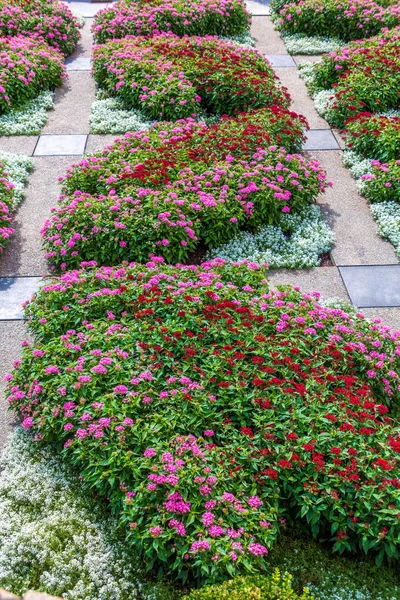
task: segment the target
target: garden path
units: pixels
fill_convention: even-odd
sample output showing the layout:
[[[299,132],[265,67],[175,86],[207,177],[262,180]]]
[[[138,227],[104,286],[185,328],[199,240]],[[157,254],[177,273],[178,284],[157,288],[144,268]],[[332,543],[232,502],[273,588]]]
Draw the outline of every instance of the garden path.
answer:
[[[380,317],[388,325],[400,330],[400,298],[396,292],[400,282],[400,267],[392,246],[380,238],[366,201],[357,192],[355,181],[341,162],[341,138],[317,113],[296,68],[300,60],[315,60],[315,57],[291,57],[278,33],[274,29],[269,15],[268,0],[247,3],[253,14],[252,32],[258,50],[268,56],[283,84],[288,88],[293,100],[292,109],[305,115],[311,128],[304,151],[320,161],[334,185],[321,201],[321,207],[336,236],[336,242],[331,254],[332,265],[306,270],[283,270],[271,272],[271,285],[288,284],[298,285],[305,291],[319,290],[324,297],[338,297],[348,301],[361,294],[364,315]],[[95,91],[94,82],[90,75],[91,27],[92,18],[96,11],[111,3],[68,2],[69,6],[84,15],[86,22],[78,48],[72,57],[66,61],[70,80],[56,93],[55,106],[40,136],[0,137],[0,151],[29,154],[34,159],[34,170],[29,178],[25,198],[16,215],[16,234],[0,260],[0,381],[19,355],[21,342],[27,335],[21,319],[20,303],[28,298],[39,283],[39,278],[50,273],[41,249],[40,230],[52,207],[56,205],[59,189],[58,178],[84,151],[91,152],[104,147],[118,136],[89,134],[89,117]],[[12,415],[8,414],[0,383],[0,450],[12,423]],[[384,265],[396,265],[389,268]]]

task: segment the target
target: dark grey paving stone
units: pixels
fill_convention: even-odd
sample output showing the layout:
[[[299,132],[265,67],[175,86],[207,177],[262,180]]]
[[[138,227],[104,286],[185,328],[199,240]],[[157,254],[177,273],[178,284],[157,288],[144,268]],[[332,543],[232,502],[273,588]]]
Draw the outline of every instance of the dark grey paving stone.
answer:
[[[101,2],[96,3],[84,2],[74,2],[64,1],[64,3],[68,5],[71,10],[80,14],[85,17],[93,17],[100,10],[107,7],[111,3]]]
[[[81,56],[74,58],[70,58],[65,61],[66,69],[68,71],[91,71],[91,61],[90,57]]]
[[[296,67],[296,64],[292,57],[288,54],[267,54],[266,57],[269,60],[273,67]]]
[[[361,308],[400,307],[400,265],[381,265],[377,266],[346,266],[338,267],[351,300],[354,305]]]
[[[247,0],[246,3],[247,10],[254,16],[266,16],[270,14],[270,10],[269,5],[270,0],[261,0],[257,1],[251,0]]]
[[[340,149],[340,148],[331,130],[329,129],[312,129],[307,132],[307,139],[303,147],[303,150],[336,150]]]
[[[69,135],[55,135],[49,134],[40,136],[37,145],[35,149],[34,156],[57,156],[82,155],[85,149],[87,138],[87,134]]]
[[[23,315],[22,303],[31,299],[32,295],[38,290],[41,281],[41,277],[26,277],[14,278],[2,277],[0,280],[0,320],[18,320],[22,319]]]

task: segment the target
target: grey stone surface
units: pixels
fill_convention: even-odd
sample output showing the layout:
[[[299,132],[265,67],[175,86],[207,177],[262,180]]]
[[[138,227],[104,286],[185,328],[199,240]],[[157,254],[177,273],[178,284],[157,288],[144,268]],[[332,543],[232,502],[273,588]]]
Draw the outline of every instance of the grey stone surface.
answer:
[[[289,270],[283,269],[271,271],[268,278],[273,288],[279,285],[288,285],[299,286],[303,292],[319,291],[324,299],[333,298],[339,298],[348,302],[349,298],[337,267],[319,267],[308,270],[303,269],[299,270]]]
[[[71,71],[91,71],[91,59],[88,57],[83,56],[83,57],[70,58],[65,61],[66,68],[68,72]]]
[[[34,156],[57,156],[82,155],[85,149],[87,139],[87,135],[57,135],[49,134],[40,136],[37,145],[35,149]]]
[[[102,150],[107,146],[113,143],[115,140],[123,137],[123,134],[90,134],[86,145],[86,149],[85,154],[91,154],[100,150]]]
[[[264,54],[287,54],[286,46],[279,34],[275,29],[270,17],[259,16],[252,19],[251,30],[251,34],[255,41],[255,48]]]
[[[296,67],[296,64],[293,59],[289,54],[267,54],[266,56],[271,63],[273,67]]]
[[[369,308],[378,307],[400,307],[400,265],[377,265],[372,266],[348,266],[338,267],[352,302],[356,306],[361,308],[365,307]]]
[[[7,152],[32,156],[33,152],[38,140],[38,136],[0,136],[0,152]]]
[[[22,321],[0,321],[0,451],[1,451],[9,433],[16,422],[15,416],[8,409],[8,404],[5,399],[5,389],[4,376],[12,370],[14,361],[20,358],[21,352],[21,342],[28,338],[25,325]]]
[[[269,4],[269,0],[260,0],[256,1],[252,0],[246,0],[246,5],[247,9],[252,15],[257,16],[269,15],[270,13]]]
[[[336,150],[340,148],[335,137],[330,129],[312,129],[307,132],[307,139],[303,147],[304,150]]]
[[[0,277],[0,320],[21,320],[23,316],[23,312],[22,303],[31,299],[32,295],[38,290],[41,279],[37,277],[22,277],[16,278],[4,277]]]
[[[49,113],[48,121],[42,131],[43,134],[80,134],[89,133],[89,119],[91,112],[91,108],[95,95],[95,84],[93,79],[88,71],[70,71],[68,78],[63,87],[56,90],[55,97],[54,110]]]
[[[79,13],[85,17],[92,17],[100,10],[107,7],[110,3],[101,2],[97,3],[83,2],[74,2],[64,1],[64,3],[68,5],[73,11]]]
[[[335,245],[331,252],[332,257],[336,265],[357,265],[394,264],[398,263],[393,246],[378,236],[377,231],[377,226],[373,219],[367,200],[359,195],[355,181],[342,161],[342,153],[339,149],[330,151],[309,151],[306,155],[318,160],[320,164],[327,174],[327,180],[333,182],[333,187],[327,189],[326,193],[320,197],[319,202],[323,213],[335,234]]]
[[[57,180],[60,175],[64,175],[71,164],[75,161],[68,157],[34,157],[34,169],[29,178],[24,200],[18,208],[14,222],[16,232],[10,243],[4,251],[0,259],[0,276],[41,276],[48,273],[48,265],[41,247],[42,239],[40,232],[46,219],[50,216],[50,209],[56,206],[61,187]]]

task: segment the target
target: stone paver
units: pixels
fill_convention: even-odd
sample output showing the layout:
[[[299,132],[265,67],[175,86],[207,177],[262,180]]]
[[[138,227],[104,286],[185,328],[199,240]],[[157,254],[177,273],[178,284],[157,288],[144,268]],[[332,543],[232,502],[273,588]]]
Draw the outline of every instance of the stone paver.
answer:
[[[23,310],[21,305],[26,301],[31,299],[32,295],[39,289],[40,285],[41,279],[37,277],[22,277],[18,278],[0,277],[0,320],[21,320],[23,317]]]
[[[335,150],[340,148],[335,137],[330,129],[312,129],[307,132],[307,139],[303,147],[304,150]]]
[[[272,65],[274,67],[296,67],[296,64],[293,59],[289,54],[267,54],[266,56],[269,61]]]
[[[395,265],[367,266],[350,266],[338,267],[349,295],[354,305],[361,308],[380,307],[400,307],[400,264]]]
[[[57,156],[82,155],[85,149],[87,138],[87,134],[79,135],[60,135],[51,134],[40,136],[34,152],[34,156]]]
[[[90,57],[77,57],[75,58],[70,58],[65,61],[66,68],[68,72],[73,71],[91,71],[91,61]]]

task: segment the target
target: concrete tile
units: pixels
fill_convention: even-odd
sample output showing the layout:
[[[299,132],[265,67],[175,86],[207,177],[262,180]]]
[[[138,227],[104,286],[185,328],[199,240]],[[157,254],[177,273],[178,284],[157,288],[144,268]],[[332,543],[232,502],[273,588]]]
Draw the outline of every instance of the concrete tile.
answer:
[[[267,54],[266,56],[271,63],[273,67],[296,67],[296,64],[293,59],[289,54]]]
[[[55,97],[54,110],[49,112],[48,120],[42,131],[43,134],[80,134],[89,133],[89,120],[91,112],[91,108],[95,95],[95,83],[89,71],[70,71],[68,79],[61,88],[56,91]]]
[[[13,224],[16,231],[10,243],[4,250],[0,258],[0,276],[42,276],[49,273],[49,267],[42,249],[42,238],[40,232],[46,219],[50,216],[51,208],[57,206],[58,197],[60,193],[60,184],[57,177],[65,174],[67,170],[75,160],[70,157],[34,157],[34,168],[29,177],[24,200],[18,207]]]
[[[14,414],[8,410],[8,404],[5,399],[5,389],[4,376],[12,370],[13,362],[21,357],[21,345],[22,341],[29,338],[27,333],[25,324],[21,321],[0,321],[0,451],[2,450],[8,435],[16,423],[16,418]]]
[[[288,88],[290,94],[292,99],[291,110],[303,115],[307,118],[309,125],[311,129],[329,129],[329,126],[325,120],[317,114],[313,100],[309,96],[304,82],[300,77],[297,69],[292,69],[276,67],[275,71],[284,86]]]
[[[78,155],[82,155],[85,149],[87,135],[40,135],[34,154],[34,156],[59,156]]]
[[[299,286],[305,292],[319,291],[324,299],[336,297],[349,302],[349,297],[338,270],[336,267],[319,267],[307,270],[303,269],[293,270],[280,269],[270,271],[268,278],[272,288],[281,285],[286,285]]]
[[[307,138],[302,149],[307,150],[336,150],[340,148],[335,137],[330,129],[312,129],[307,132]]]
[[[91,71],[91,58],[83,56],[82,57],[70,58],[65,61],[66,68],[68,72],[71,71]]]
[[[327,151],[307,151],[308,156],[318,161],[327,174],[327,180],[333,182],[333,187],[329,188],[319,199],[319,204],[324,216],[335,233],[335,244],[331,252],[332,259],[336,265],[371,265],[394,264],[398,263],[393,246],[378,236],[376,223],[373,219],[367,200],[359,195],[355,181],[342,161],[342,152],[338,150]]]
[[[64,1],[65,4],[70,7],[71,10],[80,14],[85,17],[94,17],[98,11],[102,9],[107,7],[108,3],[104,2],[95,3],[85,2],[74,2]]]
[[[339,266],[339,270],[346,286],[349,295],[353,304],[361,308],[366,307],[400,307],[400,264],[395,265],[352,266]]]
[[[391,327],[395,331],[400,332],[400,308],[365,308],[360,312],[364,314],[369,320],[380,319],[383,325]]]
[[[246,7],[249,12],[254,16],[261,16],[270,14],[269,4],[270,0],[260,0],[256,1],[252,0],[246,0]]]
[[[103,149],[113,143],[115,140],[124,137],[120,134],[90,134],[86,145],[86,149],[85,154],[91,154],[98,151]]]
[[[0,277],[0,320],[18,320],[22,319],[23,315],[22,303],[31,299],[32,295],[39,289],[41,278],[37,277],[20,277],[18,278]]]
[[[36,145],[38,140],[38,136],[0,136],[0,152],[7,152],[32,156]]]
[[[275,29],[270,17],[259,16],[252,19],[251,28],[250,32],[255,41],[255,48],[264,54],[287,54],[286,46],[279,34]]]

